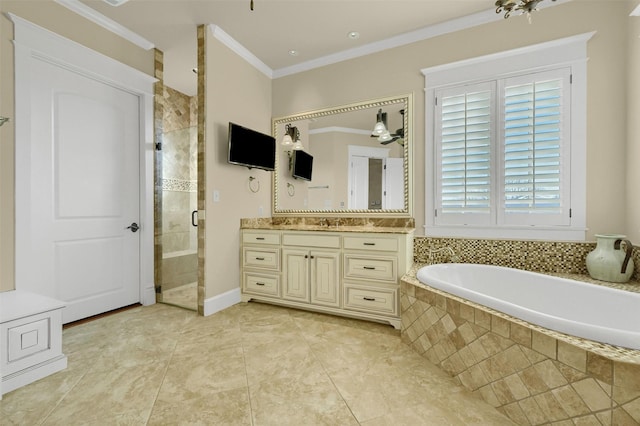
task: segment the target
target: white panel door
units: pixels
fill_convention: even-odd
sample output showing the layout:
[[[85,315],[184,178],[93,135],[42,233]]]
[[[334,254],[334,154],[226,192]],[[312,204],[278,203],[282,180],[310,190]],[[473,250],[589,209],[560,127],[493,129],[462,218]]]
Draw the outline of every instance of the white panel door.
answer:
[[[383,209],[404,209],[404,158],[386,158],[384,178],[385,182],[385,193]]]
[[[369,171],[369,166],[368,157],[358,156],[352,156],[350,159],[351,161],[349,173],[350,189],[348,209],[368,209]]]
[[[140,233],[126,228],[133,223],[139,224],[140,122],[140,97],[84,75],[41,60],[33,60],[30,67],[31,103],[30,171],[27,175],[30,182],[30,212],[20,214],[30,214],[29,257],[29,270],[18,271],[21,278],[21,288],[65,301],[67,305],[63,312],[64,324],[73,321],[140,301]]]

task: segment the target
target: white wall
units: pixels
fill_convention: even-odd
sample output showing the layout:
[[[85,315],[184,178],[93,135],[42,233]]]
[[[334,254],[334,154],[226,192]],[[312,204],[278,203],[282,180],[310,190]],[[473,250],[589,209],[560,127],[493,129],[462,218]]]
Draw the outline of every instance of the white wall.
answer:
[[[205,193],[206,205],[205,250],[205,298],[209,299],[240,287],[239,261],[240,257],[239,231],[241,218],[260,216],[261,208],[264,215],[270,216],[271,202],[272,172],[228,164],[228,125],[230,121],[264,133],[271,134],[271,80],[221,43],[206,29],[206,117],[206,180]],[[249,176],[256,177],[260,184],[260,190],[256,193],[251,192],[249,185]],[[220,202],[213,202],[213,191],[219,191]]]
[[[640,206],[633,182],[639,182],[640,171],[632,171],[636,166],[627,166],[627,158],[632,161],[627,149],[640,150],[640,142],[627,145],[627,95],[628,91],[627,64],[631,38],[635,47],[638,41],[627,30],[631,21],[639,18],[628,18],[632,2],[622,1],[598,0],[566,3],[538,11],[529,25],[525,17],[502,19],[473,28],[444,35],[412,44],[274,80],[273,85],[273,113],[277,116],[340,105],[378,97],[399,95],[410,92],[414,93],[414,149],[413,198],[416,235],[422,235],[424,222],[424,172],[425,158],[424,79],[419,70],[424,68],[517,48],[583,33],[598,31],[588,44],[588,71],[587,212],[588,240],[596,233],[626,233],[640,242],[640,234],[637,229],[640,218],[633,220],[633,231],[627,212],[637,218]],[[637,52],[632,55],[637,62]],[[635,139],[639,131],[636,127]]]

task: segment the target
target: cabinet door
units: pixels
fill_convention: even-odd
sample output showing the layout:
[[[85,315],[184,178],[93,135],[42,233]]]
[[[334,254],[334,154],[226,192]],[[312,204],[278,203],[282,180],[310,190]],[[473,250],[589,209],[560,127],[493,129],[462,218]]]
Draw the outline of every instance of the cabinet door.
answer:
[[[286,299],[304,302],[309,302],[308,268],[309,258],[309,252],[306,250],[283,249],[284,267],[284,275],[283,292],[282,297]]]
[[[339,252],[310,251],[311,260],[311,302],[315,304],[337,307],[340,305],[339,296]]]

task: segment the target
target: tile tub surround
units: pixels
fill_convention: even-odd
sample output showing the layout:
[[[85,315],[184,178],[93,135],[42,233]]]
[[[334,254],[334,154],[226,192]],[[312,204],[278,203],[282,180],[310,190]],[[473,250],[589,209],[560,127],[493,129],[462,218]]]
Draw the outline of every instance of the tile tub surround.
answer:
[[[360,218],[338,217],[270,217],[268,218],[243,218],[240,225],[241,229],[305,230],[341,232],[384,233],[409,233],[414,231],[416,221],[412,218]]]
[[[541,424],[571,422],[578,424],[633,425],[640,424],[640,352],[590,341],[539,327],[420,283],[414,274],[423,264],[450,261],[449,254],[439,252],[429,260],[429,251],[451,245],[459,262],[490,263],[533,270],[540,266],[545,272],[604,285],[610,284],[593,280],[587,275],[583,260],[596,244],[416,238],[413,246],[417,263],[401,281],[402,340],[420,354],[445,370],[469,390],[479,395],[518,424]],[[638,292],[637,280],[626,284],[615,284],[610,286]],[[519,256],[522,251],[526,254],[525,259]]]

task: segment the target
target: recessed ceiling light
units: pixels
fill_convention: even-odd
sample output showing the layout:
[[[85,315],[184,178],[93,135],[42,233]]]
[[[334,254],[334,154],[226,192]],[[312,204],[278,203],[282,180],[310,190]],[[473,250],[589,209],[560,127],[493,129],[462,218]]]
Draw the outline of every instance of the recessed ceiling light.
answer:
[[[347,35],[349,39],[355,40],[359,38],[360,36],[360,34],[356,31],[352,31],[347,34]]]
[[[297,50],[291,49],[293,50],[289,50],[288,54],[291,56],[298,56],[299,52]]]

